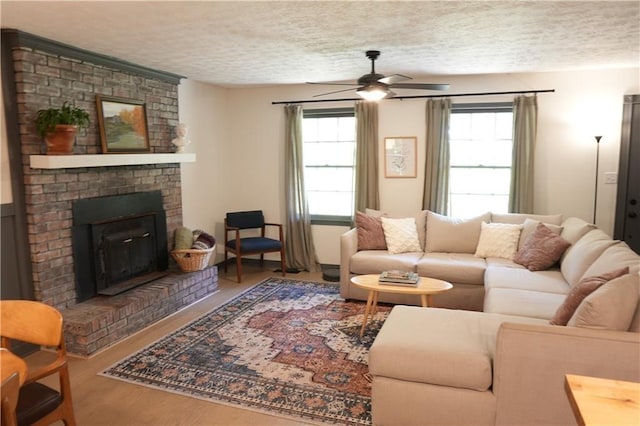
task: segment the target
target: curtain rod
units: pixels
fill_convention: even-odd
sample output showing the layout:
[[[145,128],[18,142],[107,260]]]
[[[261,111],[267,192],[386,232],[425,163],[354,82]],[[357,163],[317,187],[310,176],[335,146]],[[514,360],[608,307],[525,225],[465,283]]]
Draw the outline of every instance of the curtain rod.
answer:
[[[451,94],[425,95],[401,96],[396,96],[388,99],[391,100],[415,99],[420,98],[438,98],[455,97],[470,96],[468,97],[477,96],[500,95],[535,93],[544,93],[555,92],[555,89],[545,89],[543,90],[511,91],[499,92],[485,92],[473,93]],[[309,100],[287,101],[273,101],[271,105],[282,104],[313,103],[332,102],[355,101],[363,100],[360,98],[343,98],[339,99],[319,99]]]

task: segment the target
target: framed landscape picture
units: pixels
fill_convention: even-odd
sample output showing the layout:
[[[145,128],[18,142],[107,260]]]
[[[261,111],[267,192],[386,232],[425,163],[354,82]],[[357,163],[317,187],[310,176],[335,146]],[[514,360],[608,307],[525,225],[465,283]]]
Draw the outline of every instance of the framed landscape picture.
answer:
[[[417,137],[388,137],[384,139],[385,159],[385,178],[415,178],[417,175],[417,159],[416,155],[417,141]]]
[[[111,97],[96,95],[97,111],[103,153],[119,153],[150,152],[145,103],[142,102]]]

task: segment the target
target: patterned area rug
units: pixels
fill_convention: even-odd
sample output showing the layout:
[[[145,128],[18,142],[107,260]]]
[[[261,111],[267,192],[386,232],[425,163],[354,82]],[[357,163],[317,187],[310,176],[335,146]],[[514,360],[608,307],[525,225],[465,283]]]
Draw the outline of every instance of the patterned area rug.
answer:
[[[105,370],[102,375],[163,390],[315,423],[336,423],[348,425],[371,424],[370,391],[367,362],[368,350],[391,308],[380,306],[363,337],[359,336],[365,303],[347,302],[340,298],[337,284],[270,278],[198,319]]]

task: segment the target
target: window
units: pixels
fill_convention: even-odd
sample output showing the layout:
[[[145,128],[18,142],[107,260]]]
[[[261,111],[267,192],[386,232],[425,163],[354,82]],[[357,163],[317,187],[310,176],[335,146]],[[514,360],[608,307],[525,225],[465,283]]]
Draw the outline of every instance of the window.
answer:
[[[354,207],[355,122],[354,112],[353,108],[309,110],[303,111],[303,142],[305,177],[305,191],[313,224],[335,224],[350,223]]]
[[[449,138],[450,148],[449,215],[456,217],[470,217],[489,211],[500,213],[508,213],[512,158],[513,134],[513,120],[512,103],[507,104],[467,104],[453,105],[450,120]]]

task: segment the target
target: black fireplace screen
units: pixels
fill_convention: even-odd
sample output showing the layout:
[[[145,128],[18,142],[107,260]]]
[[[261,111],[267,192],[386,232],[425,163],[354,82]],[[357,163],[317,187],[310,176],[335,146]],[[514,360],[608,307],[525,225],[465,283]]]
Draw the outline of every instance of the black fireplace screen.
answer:
[[[155,228],[153,215],[148,215],[139,218],[118,220],[106,225],[92,226],[92,233],[96,238],[96,245],[98,249],[93,252],[96,257],[96,278],[98,293],[104,288],[117,284],[139,275],[154,272],[157,266],[155,247]]]
[[[166,216],[162,206],[162,197],[160,191],[153,191],[115,196],[77,200],[73,205],[73,233],[74,265],[76,273],[77,302],[81,302],[98,294],[113,295],[165,275],[168,264],[166,225]]]

